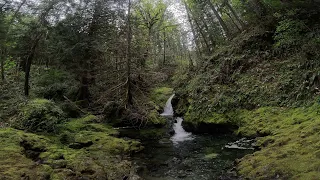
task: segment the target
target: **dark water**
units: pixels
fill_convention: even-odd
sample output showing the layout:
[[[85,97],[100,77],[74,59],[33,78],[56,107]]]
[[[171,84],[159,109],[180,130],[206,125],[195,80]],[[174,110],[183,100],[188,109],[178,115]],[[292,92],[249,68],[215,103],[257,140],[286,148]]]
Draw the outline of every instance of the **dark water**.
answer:
[[[161,139],[160,141],[156,140],[148,140],[142,142],[145,148],[141,153],[135,155],[133,160],[138,168],[138,172],[141,177],[148,180],[173,180],[180,179],[193,180],[238,179],[235,172],[230,170],[233,168],[235,159],[243,157],[246,154],[254,152],[253,150],[243,149],[229,149],[225,147],[228,143],[237,141],[240,138],[230,135],[222,135],[218,136],[206,135],[193,135],[193,140],[189,140],[175,144],[168,138]]]

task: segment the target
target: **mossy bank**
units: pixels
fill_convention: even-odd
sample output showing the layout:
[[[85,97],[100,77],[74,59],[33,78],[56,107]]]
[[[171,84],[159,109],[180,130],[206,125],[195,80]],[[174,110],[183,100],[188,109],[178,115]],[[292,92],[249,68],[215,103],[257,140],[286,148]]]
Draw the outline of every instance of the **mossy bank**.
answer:
[[[319,143],[320,133],[320,106],[318,102],[314,104],[306,107],[288,108],[290,107],[263,107],[252,110],[237,110],[223,114],[214,113],[206,118],[190,118],[188,113],[185,114],[186,120],[185,127],[192,131],[209,133],[213,134],[231,132],[240,136],[256,138],[256,146],[258,149],[255,153],[248,155],[241,159],[237,160],[237,164],[236,168],[240,176],[246,179],[299,179],[303,180],[308,179],[318,179],[320,175],[319,171],[320,167]]]
[[[143,149],[139,141],[118,138],[118,132],[111,127],[100,122],[98,117],[91,115],[87,115],[81,118],[73,119],[64,118],[63,113],[54,103],[48,100],[37,99],[30,102],[21,108],[21,112],[15,127],[21,129],[5,128],[0,128],[0,179],[85,179],[122,179],[127,177],[136,178],[135,171],[130,160],[130,155]]]

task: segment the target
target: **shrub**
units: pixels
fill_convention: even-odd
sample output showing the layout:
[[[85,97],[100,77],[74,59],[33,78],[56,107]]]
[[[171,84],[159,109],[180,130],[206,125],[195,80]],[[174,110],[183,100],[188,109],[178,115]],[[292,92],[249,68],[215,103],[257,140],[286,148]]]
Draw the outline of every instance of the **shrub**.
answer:
[[[64,100],[64,96],[74,95],[74,91],[76,91],[76,87],[73,80],[71,75],[66,72],[59,70],[52,69],[48,69],[43,72],[40,73],[38,77],[35,77],[35,93],[37,97],[49,99]],[[73,97],[68,97],[71,98]]]
[[[21,129],[24,129],[31,132],[53,132],[55,131],[58,124],[62,123],[64,116],[63,111],[53,102],[49,100],[43,99],[36,99],[29,101],[24,107],[23,106],[19,115],[19,121],[16,126]]]

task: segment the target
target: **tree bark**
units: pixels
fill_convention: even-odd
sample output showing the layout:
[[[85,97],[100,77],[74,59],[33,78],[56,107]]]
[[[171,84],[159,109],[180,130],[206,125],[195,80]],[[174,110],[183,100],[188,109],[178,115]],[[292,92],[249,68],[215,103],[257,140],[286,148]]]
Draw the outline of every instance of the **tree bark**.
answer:
[[[237,24],[232,17],[229,12],[226,12],[227,16],[229,17],[233,24],[237,29],[240,33],[241,31],[241,29]]]
[[[164,32],[163,33],[164,36],[163,47],[164,45],[163,50],[163,65],[165,65],[166,61],[166,28],[164,28]]]
[[[239,23],[240,24],[242,29],[245,27],[245,24],[240,18],[231,5],[228,1],[228,0],[225,1],[225,2],[227,6],[230,10],[233,15]]]
[[[35,38],[33,44],[27,57],[25,63],[26,61],[25,71],[25,75],[24,92],[25,96],[29,97],[29,85],[30,71],[32,63],[35,53],[37,47],[42,35],[40,34],[38,34]]]
[[[184,3],[187,14],[188,20],[191,27],[191,30],[194,37],[193,38],[195,43],[198,56],[201,57],[201,53],[198,41],[197,33],[196,35],[194,27],[189,10],[189,8],[185,0],[183,1]]]
[[[4,67],[5,57],[3,52],[1,52],[0,56],[1,60],[0,58],[1,64],[1,76],[2,82],[5,82],[5,80]]]
[[[37,32],[36,28],[35,31],[36,32],[39,34],[36,34],[28,55],[25,61],[25,75],[24,92],[25,96],[29,97],[29,87],[30,71],[33,59],[34,59],[36,49],[38,45],[41,38],[42,38],[43,32],[40,28],[46,26],[46,19],[45,19],[49,13],[50,10],[54,8],[55,3],[58,3],[55,1],[50,1],[49,4],[41,14],[40,13],[38,24],[40,31],[41,32]]]
[[[229,37],[230,35],[230,31],[226,24],[219,14],[217,10],[215,8],[211,1],[212,0],[207,0],[208,3],[212,10],[219,22],[219,23],[224,31],[226,36]]]
[[[127,70],[127,85],[126,102],[126,107],[131,107],[133,104],[132,85],[131,87],[131,35],[131,0],[129,0],[128,5],[128,9],[127,26],[127,47],[126,52]]]

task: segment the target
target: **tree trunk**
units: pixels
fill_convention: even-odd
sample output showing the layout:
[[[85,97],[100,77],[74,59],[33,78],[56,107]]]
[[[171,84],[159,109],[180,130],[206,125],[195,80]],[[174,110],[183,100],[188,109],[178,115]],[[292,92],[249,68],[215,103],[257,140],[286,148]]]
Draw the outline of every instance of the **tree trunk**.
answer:
[[[133,104],[132,86],[131,85],[131,0],[129,0],[128,7],[127,27],[127,47],[126,51],[127,69],[127,86],[126,101],[126,105],[127,107],[131,107]]]
[[[229,12],[226,12],[227,16],[229,17],[233,24],[237,29],[240,33],[241,31],[241,29],[237,24],[232,17]]]
[[[193,38],[195,42],[197,53],[200,58],[201,56],[201,52],[199,46],[197,34],[196,35],[194,27],[189,10],[189,8],[185,0],[183,1],[184,3],[187,14],[188,20],[191,27],[191,30],[194,37]]]
[[[1,76],[2,82],[5,82],[4,65],[5,59],[5,57],[1,51],[0,57],[1,65]]]
[[[163,65],[165,65],[166,61],[166,28],[164,28],[164,32],[163,33],[164,36],[163,47],[164,45],[163,50]]]
[[[81,100],[88,100],[90,96],[89,87],[88,71],[86,69],[82,74],[80,85],[79,94],[78,99]]]
[[[25,96],[29,97],[29,84],[30,72],[33,59],[35,54],[36,48],[37,47],[42,35],[40,34],[38,34],[35,38],[35,39],[28,55],[25,62],[26,62],[25,71],[25,75],[24,92]]]
[[[224,31],[226,36],[229,37],[230,33],[230,30],[229,29],[222,18],[221,17],[218,12],[215,8],[211,1],[212,0],[207,0],[208,3],[212,10],[219,22],[219,23]]]
[[[225,1],[225,2],[227,6],[230,10],[233,15],[239,23],[240,24],[242,29],[245,27],[245,24],[240,18],[231,5],[228,1],[228,0]]]

